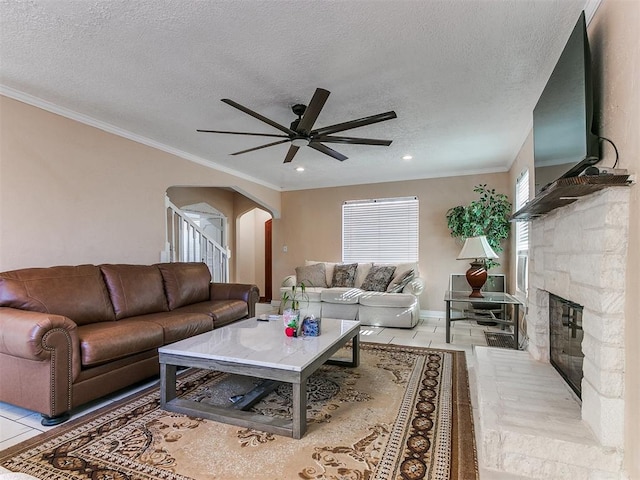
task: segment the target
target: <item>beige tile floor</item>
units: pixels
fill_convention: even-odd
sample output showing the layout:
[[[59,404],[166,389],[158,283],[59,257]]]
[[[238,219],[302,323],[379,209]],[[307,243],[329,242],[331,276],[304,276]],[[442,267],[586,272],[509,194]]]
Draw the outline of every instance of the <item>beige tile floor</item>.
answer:
[[[472,398],[474,394],[474,384],[471,373],[474,361],[474,346],[486,346],[484,331],[502,331],[499,327],[481,326],[473,321],[461,320],[451,323],[451,344],[445,343],[445,318],[422,318],[414,329],[404,329],[361,326],[360,341],[459,350],[465,351],[470,372]],[[56,427],[45,427],[40,424],[40,414],[4,403],[0,402],[0,451],[43,432]],[[72,412],[72,418],[77,418],[151,385],[157,384],[158,380],[153,380],[117,393],[88,404]],[[480,469],[482,480],[516,480],[523,477],[516,477]],[[258,304],[257,313],[270,313],[275,310],[268,304]]]

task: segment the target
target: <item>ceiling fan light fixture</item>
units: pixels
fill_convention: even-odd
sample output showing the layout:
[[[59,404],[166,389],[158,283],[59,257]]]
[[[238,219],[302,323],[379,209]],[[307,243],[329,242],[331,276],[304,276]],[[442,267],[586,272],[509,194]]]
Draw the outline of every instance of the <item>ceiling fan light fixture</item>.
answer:
[[[301,147],[308,146],[339,161],[345,161],[348,157],[323,144],[326,143],[336,143],[340,144],[389,146],[393,141],[389,140],[343,136],[333,136],[332,134],[397,118],[396,112],[392,111],[326,126],[315,130],[314,125],[325,104],[330,92],[317,87],[308,105],[296,104],[291,107],[293,112],[298,118],[292,122],[289,128],[246,107],[230,99],[220,99],[224,103],[245,113],[266,124],[279,130],[281,134],[196,129],[198,132],[209,133],[272,137],[280,139],[266,144],[242,150],[230,155],[238,155],[256,151],[272,146],[290,143],[283,163],[290,163]]]
[[[297,166],[295,170],[298,172],[304,172],[305,170],[305,168],[301,166]]]
[[[307,138],[302,137],[298,137],[291,140],[291,144],[297,147],[309,146],[310,140]]]

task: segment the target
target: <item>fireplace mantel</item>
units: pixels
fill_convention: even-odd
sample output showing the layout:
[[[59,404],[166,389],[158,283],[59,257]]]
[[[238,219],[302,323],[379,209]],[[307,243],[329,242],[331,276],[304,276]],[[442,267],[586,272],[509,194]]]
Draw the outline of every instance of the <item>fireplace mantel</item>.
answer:
[[[510,218],[511,221],[528,221],[536,219],[553,210],[570,204],[582,197],[596,192],[609,187],[629,186],[629,175],[607,175],[589,176],[588,175],[575,177],[561,178],[554,182],[521,209],[514,213]]]

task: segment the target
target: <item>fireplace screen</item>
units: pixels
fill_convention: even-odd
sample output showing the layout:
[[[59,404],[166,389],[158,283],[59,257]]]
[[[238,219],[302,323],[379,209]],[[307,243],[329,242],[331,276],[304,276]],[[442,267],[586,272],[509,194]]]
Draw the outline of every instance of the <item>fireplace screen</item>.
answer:
[[[582,322],[582,315],[583,307],[575,303],[552,294],[550,294],[549,303],[550,335],[550,361],[567,382],[577,395],[581,398],[581,382],[583,375],[583,355],[581,346],[583,337]]]

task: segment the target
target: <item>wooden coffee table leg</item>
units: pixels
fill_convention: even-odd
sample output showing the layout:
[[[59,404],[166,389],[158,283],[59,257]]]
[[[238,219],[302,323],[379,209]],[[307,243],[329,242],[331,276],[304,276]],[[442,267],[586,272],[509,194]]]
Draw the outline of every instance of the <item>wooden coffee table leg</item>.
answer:
[[[292,437],[296,439],[301,439],[306,430],[307,391],[307,382],[306,378],[297,383],[293,383],[292,386],[293,393],[292,402],[293,411],[292,426]]]
[[[352,340],[352,362],[351,367],[358,367],[359,365],[359,357],[360,352],[359,343],[359,335],[355,335]]]
[[[167,403],[176,398],[177,394],[176,385],[176,366],[162,363],[160,365],[160,396],[161,406],[165,407]]]

